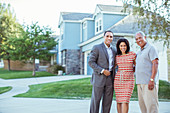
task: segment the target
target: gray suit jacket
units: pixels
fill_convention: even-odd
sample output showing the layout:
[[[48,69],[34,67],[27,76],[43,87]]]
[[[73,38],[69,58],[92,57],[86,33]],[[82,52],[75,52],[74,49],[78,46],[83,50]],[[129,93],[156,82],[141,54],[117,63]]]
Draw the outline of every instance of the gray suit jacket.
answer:
[[[109,57],[105,46],[104,43],[102,43],[98,45],[95,45],[92,49],[88,63],[89,65],[93,70],[92,78],[91,81],[92,85],[98,86],[99,87],[103,87],[105,85],[107,76],[106,76],[102,74],[101,73],[102,69],[107,69],[108,71],[109,67]],[[116,53],[116,49],[112,48],[113,56],[113,68],[114,68],[114,65]],[[113,75],[108,76],[111,77],[112,81],[111,85],[112,84],[113,84],[115,74],[115,70],[116,69],[112,69],[113,71]]]

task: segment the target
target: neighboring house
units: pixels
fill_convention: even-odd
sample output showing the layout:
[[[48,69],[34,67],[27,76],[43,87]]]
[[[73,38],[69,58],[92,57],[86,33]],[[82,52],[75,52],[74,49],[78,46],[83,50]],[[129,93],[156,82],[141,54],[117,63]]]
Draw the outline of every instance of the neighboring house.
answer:
[[[58,57],[57,59],[58,54],[57,56],[58,52],[58,44],[55,46],[56,47],[52,47],[54,48],[48,52],[52,53],[52,57],[51,55],[50,60],[37,60],[39,61],[38,66],[39,64],[39,71],[47,71],[49,66],[52,65],[57,64],[57,61]],[[53,37],[57,43],[58,43],[59,38],[59,36],[57,35],[51,35],[51,37]]]
[[[112,44],[114,47],[116,43],[119,38],[127,38],[129,41],[131,46],[131,50],[135,52],[137,52],[139,48],[136,44],[135,42],[134,35],[136,32],[140,30],[138,27],[134,16],[130,15],[127,13],[123,13],[123,7],[119,6],[105,5],[99,5],[99,3],[96,7],[95,11],[93,14],[83,13],[61,12],[58,26],[60,29],[60,35],[58,39],[58,46],[57,63],[60,64],[65,67],[66,71],[66,74],[82,74],[89,75],[92,73],[92,69],[89,66],[87,62],[88,62],[90,52],[93,46],[97,44],[101,43],[104,41],[103,36],[103,34],[105,30],[109,30],[113,31],[114,35],[114,39]],[[167,54],[166,52],[167,48],[163,46],[162,41],[161,43],[155,42],[153,43],[153,40],[149,39],[147,40],[150,42],[155,45],[159,45],[157,49],[158,49],[160,60],[159,65],[159,74],[161,79],[166,80],[167,80],[168,76],[167,61]]]
[[[48,51],[53,54],[50,59],[50,61],[48,60],[43,60],[35,59],[36,69],[36,71],[46,71],[46,68],[50,67],[48,66],[55,64],[53,63],[57,63],[57,61],[58,57],[57,59],[58,54],[57,56],[58,52],[58,45],[56,45],[53,49],[53,50]],[[16,60],[17,61],[10,60],[10,66],[11,70],[33,70],[33,64],[28,61],[29,62],[24,62]],[[7,60],[2,60],[4,59],[0,58],[0,68],[8,69],[8,64]],[[50,36],[54,38],[56,42],[59,40],[59,36],[54,35]]]
[[[50,50],[50,53],[54,54],[51,56],[51,58],[50,65],[54,65],[55,63],[58,64],[60,64],[56,61],[58,61],[58,50],[59,36],[57,35],[51,36],[56,39],[54,40],[58,43],[57,44],[53,49],[54,50]]]

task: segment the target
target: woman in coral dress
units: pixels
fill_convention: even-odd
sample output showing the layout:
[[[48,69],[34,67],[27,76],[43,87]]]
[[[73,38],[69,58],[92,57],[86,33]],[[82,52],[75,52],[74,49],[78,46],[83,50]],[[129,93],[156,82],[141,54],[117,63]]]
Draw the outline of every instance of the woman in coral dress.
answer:
[[[129,43],[127,39],[119,39],[116,45],[117,49],[116,64],[118,66],[118,70],[115,76],[114,83],[114,88],[116,96],[117,108],[118,113],[128,113],[129,106],[129,102],[132,94],[133,92],[135,79],[134,76],[134,72],[133,68],[135,64],[135,62],[136,54],[134,52],[130,52],[129,53],[130,49]]]

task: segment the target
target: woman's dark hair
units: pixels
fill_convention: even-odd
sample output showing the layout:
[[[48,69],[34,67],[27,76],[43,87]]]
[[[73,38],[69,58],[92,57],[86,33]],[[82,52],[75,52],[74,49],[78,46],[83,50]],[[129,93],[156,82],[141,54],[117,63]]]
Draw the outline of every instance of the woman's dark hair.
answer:
[[[121,42],[125,42],[126,46],[127,46],[127,50],[125,51],[126,55],[130,50],[129,41],[127,39],[123,38],[122,38],[118,40],[116,45],[117,49],[117,53],[118,55],[122,55],[122,53],[119,47],[119,46]]]

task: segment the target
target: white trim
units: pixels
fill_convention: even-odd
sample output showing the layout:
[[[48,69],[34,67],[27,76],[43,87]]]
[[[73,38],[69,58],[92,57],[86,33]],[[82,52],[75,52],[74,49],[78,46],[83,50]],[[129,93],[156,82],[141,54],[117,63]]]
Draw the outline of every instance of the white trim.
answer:
[[[101,13],[105,14],[109,14],[122,15],[129,15],[129,13],[116,12],[111,12],[105,11],[101,11]]]
[[[63,20],[63,22],[68,22],[77,23],[81,23],[82,20]]]
[[[80,47],[88,44],[92,42],[101,38],[103,38],[104,33],[101,34],[96,36],[78,45]],[[133,37],[134,35],[135,34],[123,33],[114,33],[114,35],[122,36],[126,36]]]
[[[55,40],[56,42],[59,41],[59,38],[56,38]]]
[[[91,18],[85,18],[82,20],[63,20],[63,22],[69,22],[78,23],[82,23],[87,20],[94,20]]]
[[[84,53],[84,74],[87,75],[87,65],[88,67],[87,62],[87,57],[90,52],[90,50],[86,51]]]
[[[102,14],[103,13],[99,12],[97,14],[96,12],[93,16],[93,21],[94,19],[97,15]]]
[[[60,27],[62,23],[66,22],[79,23],[83,23],[84,21],[91,20],[95,20],[92,18],[85,18],[82,20],[62,20],[60,24],[57,26]]]
[[[81,47],[90,43],[94,41],[103,37],[104,33],[103,33],[99,35],[89,39],[89,40],[86,41],[78,45],[80,47]],[[114,33],[114,36],[123,36],[132,37],[133,38],[135,34],[127,33]],[[152,35],[153,38],[155,35]],[[146,36],[148,36],[147,34]]]
[[[103,38],[104,33],[101,34],[96,36],[78,45],[79,47],[80,45],[80,47],[90,43],[96,40],[101,38],[102,36]],[[114,33],[114,35],[123,36],[130,36],[130,37],[134,36],[134,34],[126,33]],[[113,28],[115,26],[119,24],[124,20],[127,18],[128,18],[129,15],[127,16],[115,24],[106,30],[109,30]],[[96,28],[95,29],[96,31]]]
[[[101,38],[102,36],[103,38],[104,33],[101,34],[96,36],[80,44],[77,46],[81,46],[80,47],[92,42],[96,40]]]
[[[60,35],[63,35],[64,34],[64,30],[63,26],[61,27],[60,28]]]
[[[103,20],[104,19],[100,18],[96,20],[95,21],[95,35],[103,31]],[[100,27],[101,25],[101,30],[99,29]],[[96,31],[97,27],[98,29],[98,31]],[[97,25],[98,22],[98,27]],[[101,23],[100,24],[100,22],[101,22]]]
[[[114,33],[114,35],[121,36],[126,36],[131,37],[135,35],[136,34],[126,33]]]
[[[98,31],[103,31],[103,19],[101,19],[101,26],[101,30]],[[100,23],[100,19],[99,22]],[[100,26],[99,27],[100,29]],[[99,25],[100,25],[100,24],[99,24]]]
[[[63,50],[62,53],[62,65],[65,66],[66,64],[66,50]]]
[[[95,11],[93,15],[93,20],[95,17],[95,16],[101,13],[101,10],[98,6],[97,4]]]
[[[87,75],[87,53],[85,51],[84,56],[84,74]]]
[[[91,20],[95,20],[92,18],[85,18],[82,20],[82,24],[84,21]]]
[[[83,33],[82,34],[83,31],[83,27],[82,29],[83,23],[81,23],[80,26],[80,42],[83,42],[83,35],[82,37]]]
[[[53,53],[57,53],[59,51],[55,50],[51,50],[48,52]]]
[[[95,34],[97,34],[97,32],[100,32],[96,30],[98,28],[98,24],[99,24],[98,20],[95,20]]]
[[[61,51],[61,45],[62,41],[59,39],[58,44],[58,63],[61,65],[62,60],[61,55],[62,54]]]
[[[64,24],[61,24],[60,27],[60,40],[62,41],[63,40],[64,30]],[[61,38],[61,36],[62,36],[62,37]]]
[[[86,29],[87,27],[87,21],[83,22],[83,29]]]
[[[63,22],[62,12],[60,12],[60,15],[58,24],[58,28],[60,28],[60,26]]]

